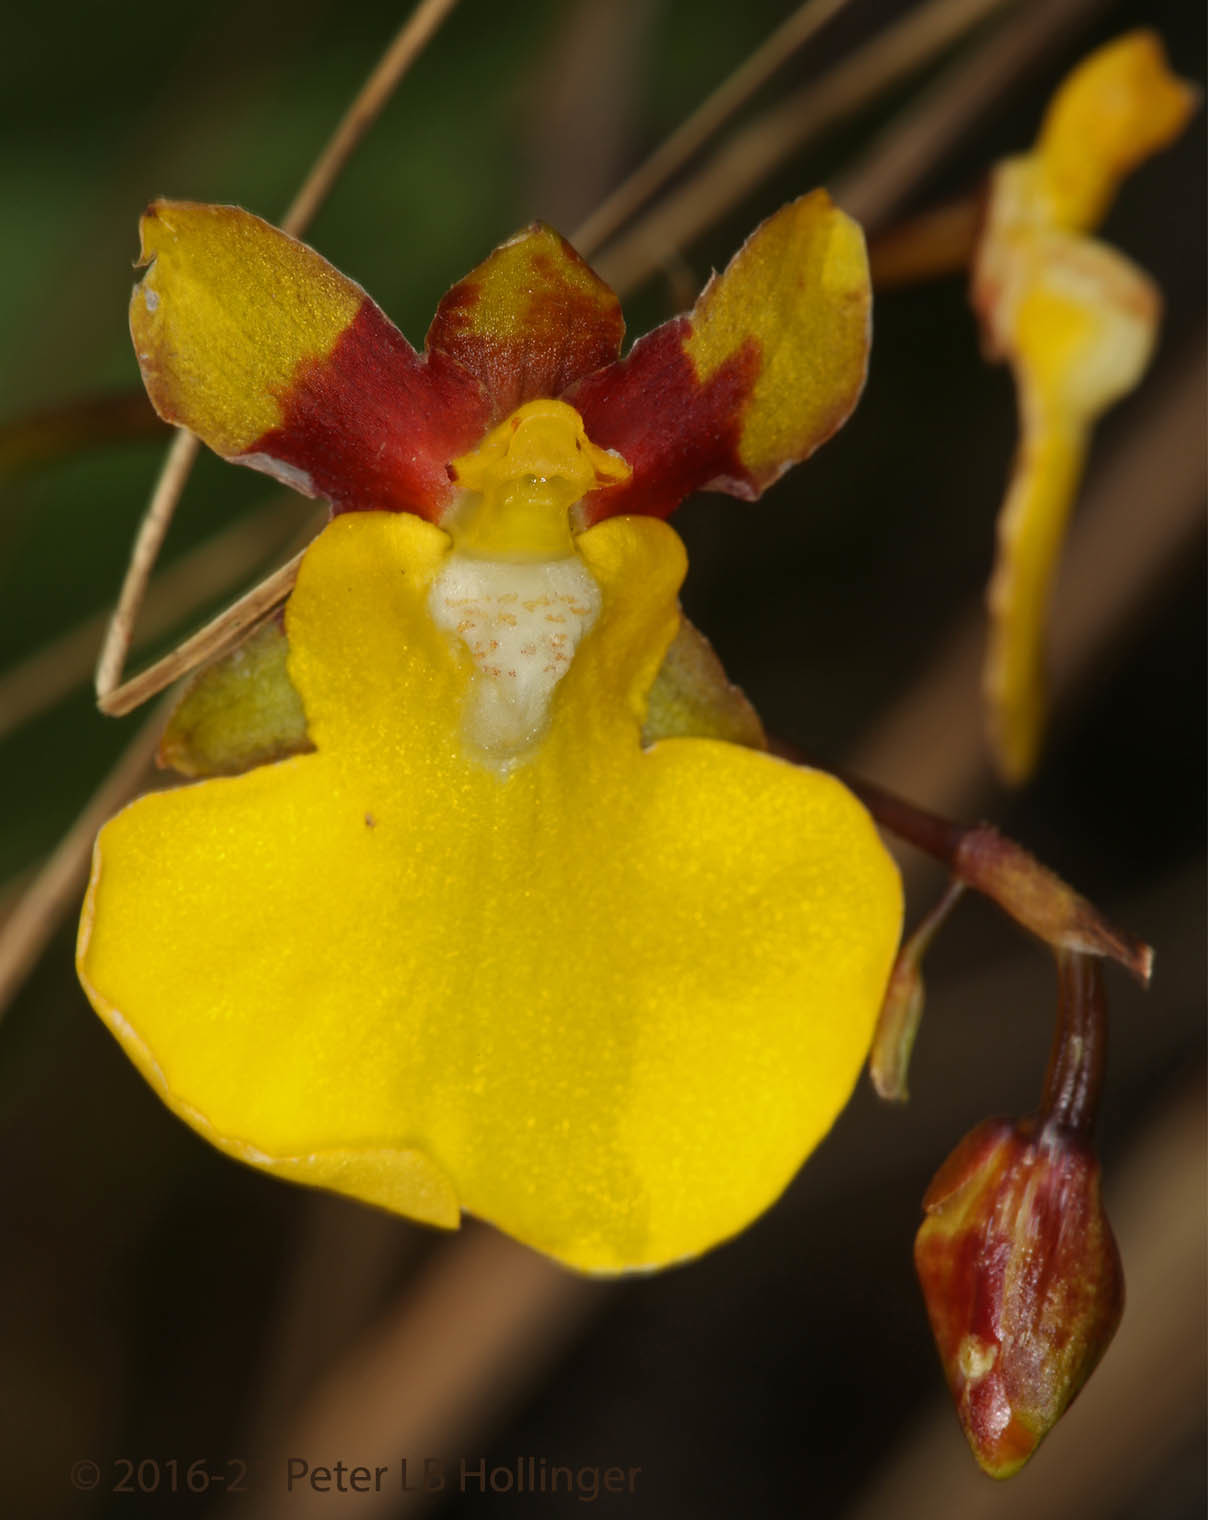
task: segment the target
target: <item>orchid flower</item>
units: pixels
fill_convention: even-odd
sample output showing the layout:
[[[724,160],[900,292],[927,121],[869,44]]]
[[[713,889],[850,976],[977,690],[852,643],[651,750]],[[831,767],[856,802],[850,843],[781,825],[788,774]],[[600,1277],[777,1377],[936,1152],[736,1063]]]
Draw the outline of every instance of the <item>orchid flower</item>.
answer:
[[[608,1273],[671,1264],[735,1234],[774,1202],[845,1105],[866,1054],[897,945],[902,911],[899,875],[864,808],[836,779],[767,754],[760,723],[678,607],[686,553],[664,518],[689,491],[712,488],[751,500],[842,425],[864,384],[871,294],[858,226],[814,191],[765,221],[695,305],[618,356],[624,329],[616,297],[556,233],[537,225],[503,244],[442,300],[420,355],[353,282],[291,237],[237,208],[160,201],[147,211],[130,325],[154,406],[221,454],[331,502],[334,517],[307,551],[285,613],[199,677],[170,725],[162,754],[194,782],[136,800],[100,832],[78,940],[79,977],[99,1014],[164,1101],[206,1138],[241,1161],[448,1228],[467,1210],[575,1269]]]
[[[1054,95],[1032,152],[1000,163],[994,172],[973,271],[972,292],[988,357],[1007,359],[1013,370],[1022,424],[1015,470],[998,521],[998,552],[988,594],[991,622],[984,676],[990,734],[1000,770],[1007,781],[1023,782],[1033,771],[1045,721],[1044,660],[1045,629],[1058,558],[1085,461],[1091,428],[1100,414],[1138,384],[1152,354],[1160,312],[1160,294],[1148,276],[1112,247],[1088,235],[1105,216],[1124,176],[1181,132],[1195,103],[1195,92],[1168,70],[1159,38],[1150,31],[1137,31],[1118,38],[1082,60]]]

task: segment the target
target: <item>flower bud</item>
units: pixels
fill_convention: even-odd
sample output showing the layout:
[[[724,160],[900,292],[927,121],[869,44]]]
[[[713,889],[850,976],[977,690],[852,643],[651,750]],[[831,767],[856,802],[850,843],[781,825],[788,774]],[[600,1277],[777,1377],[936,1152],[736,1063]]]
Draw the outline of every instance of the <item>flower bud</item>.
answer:
[[[1025,1463],[1088,1378],[1115,1333],[1123,1308],[1123,1276],[1117,1247],[1101,1203],[1099,1165],[1088,1145],[1059,1124],[991,1119],[967,1136],[937,1174],[924,1200],[926,1216],[915,1240],[915,1261],[933,1331],[963,1429],[979,1465],[993,1478],[1009,1477]]]

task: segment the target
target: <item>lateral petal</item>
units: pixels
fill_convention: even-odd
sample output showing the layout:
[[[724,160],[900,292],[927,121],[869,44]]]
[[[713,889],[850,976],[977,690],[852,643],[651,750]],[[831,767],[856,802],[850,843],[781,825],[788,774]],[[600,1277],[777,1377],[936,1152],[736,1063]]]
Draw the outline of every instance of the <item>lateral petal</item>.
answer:
[[[869,347],[871,294],[863,237],[859,228],[818,189],[785,207],[758,227],[722,274],[711,279],[690,315],[672,320],[637,343],[627,358],[579,383],[565,397],[581,413],[593,441],[620,452],[634,470],[629,483],[592,494],[584,504],[585,520],[636,512],[665,517],[690,490],[711,489],[754,500],[790,466],[807,457],[842,425],[858,400],[864,382]]]
[[[679,737],[708,737],[759,750],[768,749],[768,741],[757,712],[742,691],[729,680],[719,658],[706,637],[682,614],[678,629],[667,650],[648,695],[642,734],[643,745],[649,746],[660,739]]]
[[[441,354],[421,358],[364,292],[311,249],[248,212],[232,207],[159,200],[143,217],[140,263],[150,267],[130,300],[131,331],[149,397],[164,420],[189,428],[222,456],[264,471],[308,495],[326,497],[340,509],[408,510],[435,519],[453,496],[445,464],[476,440],[485,428],[486,404],[476,381]]]

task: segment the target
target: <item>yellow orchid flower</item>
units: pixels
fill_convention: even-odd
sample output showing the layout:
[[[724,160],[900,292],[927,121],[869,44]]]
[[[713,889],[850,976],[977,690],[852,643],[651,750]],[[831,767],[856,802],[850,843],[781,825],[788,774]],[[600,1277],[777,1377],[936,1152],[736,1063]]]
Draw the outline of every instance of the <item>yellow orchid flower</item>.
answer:
[[[553,231],[535,226],[502,246],[443,299],[420,356],[358,287],[296,241],[239,209],[164,202],[149,208],[130,320],[138,357],[155,407],[223,454],[332,501],[335,517],[308,550],[284,615],[198,679],[172,721],[161,754],[196,783],[138,799],[101,831],[81,923],[77,967],[93,1006],[164,1101],[218,1147],[247,1163],[449,1228],[466,1209],[574,1268],[606,1273],[661,1266],[699,1253],[741,1229],[774,1201],[845,1105],[868,1048],[901,927],[899,875],[862,806],[835,779],[766,754],[758,721],[677,607],[685,550],[662,517],[697,487],[753,498],[842,424],[864,383],[870,292],[860,229],[815,191],[766,221],[689,313],[655,330],[619,360],[622,325],[616,297]]]
[[[1012,480],[999,517],[997,558],[988,591],[991,622],[984,675],[990,734],[1000,771],[1010,783],[1025,781],[1034,768],[1045,721],[1044,630],[1060,550],[1083,469],[1090,431],[1098,416],[1139,382],[1154,346],[1161,305],[1157,289],[1146,275],[1116,250],[1086,234],[1103,219],[1125,174],[1180,133],[1195,103],[1195,93],[1169,71],[1157,35],[1137,30],[1102,47],[1083,61],[1063,83],[1050,105],[1033,151],[1001,163],[994,172],[973,271],[972,290],[988,357],[1007,359],[1015,375],[1022,434]]]

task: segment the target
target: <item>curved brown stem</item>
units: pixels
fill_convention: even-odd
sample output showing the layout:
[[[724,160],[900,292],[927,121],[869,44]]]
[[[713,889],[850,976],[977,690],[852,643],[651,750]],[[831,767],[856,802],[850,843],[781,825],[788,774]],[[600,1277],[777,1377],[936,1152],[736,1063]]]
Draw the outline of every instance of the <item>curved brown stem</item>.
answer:
[[[1023,847],[987,823],[963,825],[930,812],[876,784],[841,769],[829,768],[867,808],[879,825],[946,866],[955,878],[993,900],[1003,911],[1056,950],[1108,957],[1120,963],[1144,986],[1152,975],[1154,951],[1146,942],[1111,925],[1095,907]],[[799,764],[814,764],[803,751],[778,738],[769,738],[770,751]]]
[[[1059,988],[1057,1019],[1038,1118],[1043,1127],[1052,1126],[1081,1140],[1089,1140],[1097,1114],[1106,1064],[1107,1038],[1107,1008],[1100,961],[1095,957],[1061,949],[1057,954]]]

